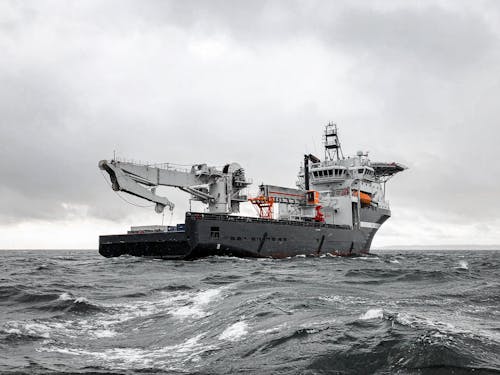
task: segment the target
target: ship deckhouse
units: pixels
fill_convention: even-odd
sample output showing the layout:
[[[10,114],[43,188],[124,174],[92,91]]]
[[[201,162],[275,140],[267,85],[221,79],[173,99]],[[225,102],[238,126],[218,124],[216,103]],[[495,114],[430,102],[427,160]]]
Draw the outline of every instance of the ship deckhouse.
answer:
[[[309,200],[294,207],[279,207],[279,218],[299,220],[321,220],[329,224],[347,225],[351,227],[363,226],[360,213],[362,209],[372,209],[383,208],[389,212],[389,205],[385,198],[385,182],[396,173],[407,168],[403,165],[395,163],[371,163],[367,153],[360,151],[354,156],[344,156],[338,135],[337,126],[331,123],[326,125],[323,137],[324,147],[324,161],[311,154],[304,156],[304,164],[299,170],[297,186],[300,190],[308,192],[317,192],[317,200],[314,204]]]

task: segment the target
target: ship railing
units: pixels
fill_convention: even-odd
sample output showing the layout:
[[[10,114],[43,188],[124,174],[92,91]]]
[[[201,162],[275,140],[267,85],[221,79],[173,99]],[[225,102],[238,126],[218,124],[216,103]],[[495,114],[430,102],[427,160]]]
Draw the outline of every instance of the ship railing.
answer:
[[[164,170],[175,171],[185,172],[187,173],[191,171],[191,166],[185,165],[181,165],[170,163],[155,163],[151,164],[146,165],[149,167],[156,168]]]
[[[114,157],[113,160],[121,163],[125,163],[140,166],[144,166],[148,167],[174,171],[190,172],[192,166],[188,165],[184,165],[171,163],[151,163],[133,159],[129,159],[121,157]]]
[[[314,221],[282,220],[259,218],[254,217],[238,216],[219,214],[198,213],[194,212],[187,212],[186,215],[192,217],[196,220],[201,220],[228,221],[235,222],[258,223],[267,223],[279,225],[308,226],[306,227],[323,227],[345,229],[350,229],[351,227],[347,225],[329,224]]]
[[[378,203],[378,208],[386,209],[390,209],[390,205],[389,201],[385,200],[387,201],[381,202]]]

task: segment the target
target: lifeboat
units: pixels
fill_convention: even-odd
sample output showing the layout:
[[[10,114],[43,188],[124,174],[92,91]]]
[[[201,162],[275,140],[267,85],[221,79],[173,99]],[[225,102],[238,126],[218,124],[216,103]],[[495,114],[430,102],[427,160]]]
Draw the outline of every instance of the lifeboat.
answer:
[[[372,201],[371,197],[369,194],[362,192],[360,192],[360,200],[362,205],[370,205]],[[358,191],[354,190],[352,191],[352,195],[357,197],[358,195]]]

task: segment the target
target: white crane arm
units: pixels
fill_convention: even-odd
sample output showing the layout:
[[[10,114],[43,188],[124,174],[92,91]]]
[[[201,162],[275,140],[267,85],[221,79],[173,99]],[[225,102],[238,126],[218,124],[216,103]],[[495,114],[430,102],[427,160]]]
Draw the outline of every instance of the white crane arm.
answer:
[[[155,211],[161,213],[166,205],[171,211],[175,205],[164,197],[156,195],[155,188],[159,186],[165,186],[176,187],[191,194],[197,199],[208,204],[210,212],[224,213],[239,212],[239,202],[246,200],[243,196],[239,195],[240,190],[250,184],[245,178],[243,169],[237,163],[227,164],[221,172],[214,167],[209,167],[205,164],[193,165],[190,170],[183,170],[175,169],[169,166],[165,168],[113,160],[100,160],[99,168],[106,171],[110,176],[113,190],[125,192],[156,203]]]
[[[172,211],[176,205],[164,197],[159,196],[155,194],[155,189],[148,189],[142,185],[154,187],[158,185],[152,178],[154,174],[154,172],[147,170],[140,171],[140,166],[127,163],[123,163],[103,160],[99,162],[99,168],[106,171],[110,176],[112,184],[112,189],[115,191],[123,191],[135,196],[145,199],[152,202],[156,203],[155,210],[160,214],[166,206]],[[127,164],[122,166],[121,164]]]

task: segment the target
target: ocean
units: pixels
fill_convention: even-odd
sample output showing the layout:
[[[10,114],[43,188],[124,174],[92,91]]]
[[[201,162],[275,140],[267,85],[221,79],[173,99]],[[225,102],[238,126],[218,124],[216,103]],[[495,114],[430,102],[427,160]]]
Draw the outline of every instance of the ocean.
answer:
[[[381,251],[366,257],[299,257],[281,260],[214,257],[192,261],[170,261],[128,257],[104,259],[95,251],[0,251],[0,374],[89,373],[112,374],[238,374],[500,374],[500,251]]]

